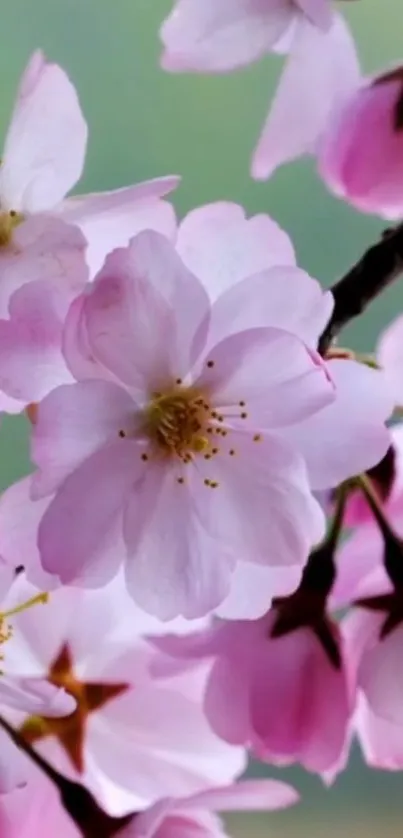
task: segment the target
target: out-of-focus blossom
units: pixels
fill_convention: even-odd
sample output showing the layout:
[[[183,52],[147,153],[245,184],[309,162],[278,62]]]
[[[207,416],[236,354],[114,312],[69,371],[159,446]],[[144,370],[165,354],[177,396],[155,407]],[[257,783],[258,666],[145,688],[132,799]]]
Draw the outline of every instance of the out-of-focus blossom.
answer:
[[[283,782],[271,780],[253,781],[249,780],[226,786],[212,787],[198,794],[177,799],[165,797],[141,814],[134,813],[128,824],[120,828],[117,822],[115,835],[119,838],[193,838],[224,838],[224,826],[214,812],[221,811],[269,811],[287,808],[298,801],[298,794],[292,787]],[[54,838],[55,834],[63,838],[78,838],[81,834],[63,808],[54,785],[35,769],[31,769],[29,786],[25,789],[0,797],[0,826],[2,838]]]
[[[37,610],[41,608],[41,597],[35,597],[31,602],[31,597],[17,596],[14,592],[18,583],[12,570],[3,563],[0,568],[0,584],[2,608],[0,612],[0,636],[1,654],[0,697],[1,713],[11,709],[32,714],[46,714],[57,724],[56,717],[71,714],[76,705],[75,698],[65,691],[63,685],[51,685],[38,673],[13,672],[13,634],[18,622],[23,616],[24,609]],[[1,752],[0,763],[0,795],[17,786],[24,785],[26,778],[26,768],[20,754],[2,729],[0,735]],[[14,597],[14,604],[10,607],[10,597]]]
[[[220,5],[213,0],[176,0],[172,11],[161,28],[161,38],[164,48],[161,66],[170,71],[224,72],[249,64],[268,52],[275,50],[279,42],[290,36],[290,32],[304,19],[308,20],[322,32],[329,28],[332,18],[331,0],[298,0],[294,3],[287,0],[221,0]]]
[[[276,607],[259,620],[222,623],[187,638],[163,637],[155,641],[159,648],[188,664],[205,658],[213,661],[205,698],[205,710],[214,730],[228,742],[247,745],[258,758],[281,765],[299,762],[308,770],[320,773],[330,771],[339,761],[344,750],[354,703],[350,687],[342,639],[335,624],[323,617],[322,621],[312,619],[312,626],[302,626],[276,637],[277,611]]]
[[[297,802],[298,796],[292,787],[282,782],[270,780],[246,780],[226,787],[211,788],[197,795],[179,800],[166,798],[147,811],[139,815],[118,834],[118,838],[182,838],[225,838],[224,826],[220,819],[216,816],[214,812],[251,811],[270,811],[286,808]]]
[[[362,211],[377,214],[389,219],[402,218],[403,211],[403,65],[393,70],[364,81],[340,108],[332,115],[318,150],[318,162],[320,174],[335,193]]]
[[[8,714],[10,721],[19,728],[25,739],[42,753],[62,774],[87,786],[105,810],[114,816],[143,809],[164,795],[180,796],[197,792],[209,785],[230,782],[243,770],[245,759],[243,749],[228,746],[213,733],[203,713],[202,705],[205,677],[203,672],[157,680],[151,675],[151,664],[155,661],[156,651],[143,638],[144,631],[150,631],[150,619],[135,608],[125,589],[122,578],[96,592],[65,588],[53,591],[46,606],[22,612],[10,642],[9,672],[32,678],[39,677],[58,687],[64,687],[78,703],[75,711],[66,719],[52,719],[38,707],[23,707],[30,715],[13,712]],[[19,581],[21,591],[32,589],[21,577]]]
[[[389,386],[394,403],[398,407],[403,405],[403,316],[400,315],[390,323],[386,329],[382,332],[378,341],[376,355],[379,364],[383,370]]]
[[[0,172],[0,409],[13,413],[21,411],[29,401],[37,401],[55,385],[71,379],[61,356],[61,326],[70,303],[81,290],[88,276],[93,276],[110,249],[126,243],[139,230],[149,228],[158,230],[169,237],[175,233],[175,216],[172,206],[159,199],[177,185],[177,178],[164,178],[111,192],[64,199],[82,173],[87,139],[87,129],[74,86],[61,68],[46,61],[40,51],[33,54],[22,78],[12,118],[6,137]]]

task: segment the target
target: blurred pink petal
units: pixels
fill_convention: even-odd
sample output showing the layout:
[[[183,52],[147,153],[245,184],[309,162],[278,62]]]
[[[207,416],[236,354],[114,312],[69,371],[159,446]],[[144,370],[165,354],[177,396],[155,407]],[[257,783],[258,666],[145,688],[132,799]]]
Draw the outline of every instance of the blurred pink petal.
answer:
[[[403,209],[403,161],[401,131],[398,108],[403,92],[403,66],[356,88],[343,107],[336,111],[330,122],[319,149],[319,172],[325,181],[335,193],[363,211],[377,214],[389,219],[400,219]]]
[[[75,184],[80,177],[83,169],[87,138],[87,128],[75,89],[67,75],[58,65],[47,62],[42,53],[38,51],[32,55],[21,81],[16,103],[4,146],[0,176],[0,188],[1,204],[4,209],[28,213],[39,212],[52,209]]]
[[[162,66],[166,69],[175,71],[191,70],[201,72],[223,72],[249,63],[255,60],[271,48],[287,29],[295,12],[285,0],[221,0],[220,5],[213,0],[177,0],[171,14],[165,21],[161,29],[161,37],[165,50],[162,59]]]
[[[252,176],[258,179],[267,179],[278,166],[307,153],[314,154],[320,139],[338,105],[343,103],[355,89],[360,78],[359,66],[352,37],[343,19],[335,15],[330,31],[324,32],[303,19],[299,24],[288,60],[254,155],[252,166]]]

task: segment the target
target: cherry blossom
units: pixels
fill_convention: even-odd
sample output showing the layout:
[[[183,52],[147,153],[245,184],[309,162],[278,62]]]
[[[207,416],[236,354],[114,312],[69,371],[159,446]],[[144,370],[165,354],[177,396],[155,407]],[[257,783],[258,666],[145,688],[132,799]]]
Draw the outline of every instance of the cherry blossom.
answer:
[[[61,773],[86,785],[106,811],[115,816],[143,809],[165,794],[176,796],[196,792],[209,785],[229,782],[243,770],[245,759],[242,749],[228,746],[211,731],[202,711],[203,673],[186,678],[155,680],[150,673],[156,652],[143,638],[144,631],[150,631],[149,618],[143,616],[127,596],[122,578],[96,592],[65,588],[53,591],[46,606],[34,615],[28,610],[22,614],[10,642],[10,670],[31,677],[47,678],[50,684],[66,688],[77,702],[77,708],[65,721],[52,719],[36,711],[33,715],[9,714],[10,721],[17,725],[25,740],[36,747]],[[22,577],[20,583],[22,590],[31,589]]]
[[[75,88],[62,68],[46,60],[39,49],[31,57],[21,79],[10,125],[5,140],[0,173],[1,242],[3,249],[12,245],[14,231],[24,219],[37,213],[50,212],[62,215],[64,219],[81,227],[90,246],[89,261],[93,273],[97,270],[111,248],[125,243],[137,230],[147,226],[151,209],[155,219],[159,213],[158,229],[172,229],[173,214],[170,205],[158,203],[159,198],[171,191],[179,183],[176,177],[163,178],[115,191],[65,199],[66,194],[75,186],[83,171],[88,131]],[[70,138],[66,145],[66,135]]]
[[[165,178],[106,193],[63,199],[82,174],[87,138],[87,129],[75,89],[66,74],[58,65],[48,63],[38,50],[31,58],[22,78],[10,126],[6,138],[0,174],[0,367],[0,409],[13,413],[20,412],[28,403],[37,401],[53,387],[71,379],[61,354],[61,330],[68,307],[87,279],[96,271],[111,248],[127,242],[138,230],[152,227],[171,237],[175,230],[175,218],[172,206],[159,199],[177,185],[177,178]],[[29,360],[23,377],[19,371],[22,356]],[[65,135],[73,137],[66,150]]]
[[[402,189],[403,185],[403,166],[402,139],[403,65],[393,70],[382,73],[362,83],[329,122],[329,126],[319,147],[319,172],[326,182],[335,193],[362,211],[377,214],[389,219],[400,219],[403,211]]]
[[[187,666],[201,659],[214,660],[209,679],[205,699],[205,709],[212,726],[221,737],[231,743],[246,744],[259,759],[282,765],[298,761],[309,770],[321,773],[331,770],[343,754],[354,704],[343,649],[343,642],[336,625],[323,616],[321,623],[311,610],[312,625],[299,624],[279,633],[279,619],[284,617],[279,604],[258,620],[225,622],[189,637],[177,638],[173,636],[157,638],[155,642],[164,651],[180,658]],[[294,611],[298,607],[292,596],[289,601]]]
[[[303,565],[309,550],[323,532],[323,515],[310,493],[302,455],[281,436],[281,428],[315,412],[334,398],[333,386],[318,355],[294,335],[274,327],[245,328],[227,337],[224,320],[214,342],[209,340],[210,303],[202,285],[186,269],[167,240],[153,232],[139,234],[127,249],[113,252],[92,287],[73,307],[73,320],[80,327],[68,336],[65,350],[78,382],[55,390],[40,404],[33,432],[32,456],[39,468],[33,484],[33,499],[56,493],[42,519],[38,539],[44,569],[62,579],[100,585],[114,575],[125,552],[128,586],[139,605],[161,617],[200,616],[218,605],[228,593],[231,573],[236,560],[279,566]],[[161,570],[161,544],[164,548],[164,574]],[[267,555],[267,532],[273,549]],[[64,531],[64,546],[60,545],[59,532]],[[88,342],[88,356],[82,338]]]

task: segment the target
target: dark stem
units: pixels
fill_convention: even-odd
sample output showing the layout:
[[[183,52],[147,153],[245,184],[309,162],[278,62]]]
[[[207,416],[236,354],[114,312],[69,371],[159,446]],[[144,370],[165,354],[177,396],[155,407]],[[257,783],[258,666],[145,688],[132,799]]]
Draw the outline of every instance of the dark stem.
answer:
[[[371,302],[403,272],[403,223],[396,227],[385,232],[380,242],[372,246],[352,269],[330,289],[335,299],[335,304],[332,316],[319,341],[318,350],[323,357],[339,333],[351,320],[363,313]]]
[[[0,725],[7,733],[18,748],[24,752],[58,789],[63,807],[79,829],[84,838],[113,838],[123,827],[131,822],[134,814],[119,818],[114,818],[110,816],[101,809],[89,791],[81,785],[65,778],[43,759],[23,738],[4,718],[0,716]]]

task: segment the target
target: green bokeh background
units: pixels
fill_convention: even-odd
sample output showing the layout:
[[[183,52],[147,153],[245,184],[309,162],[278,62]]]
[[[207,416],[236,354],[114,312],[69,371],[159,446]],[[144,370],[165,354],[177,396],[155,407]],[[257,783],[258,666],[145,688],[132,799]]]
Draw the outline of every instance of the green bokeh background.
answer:
[[[360,215],[330,196],[317,178],[312,163],[306,161],[284,168],[267,184],[255,184],[248,175],[249,158],[274,89],[281,62],[278,58],[267,58],[252,68],[224,77],[171,76],[158,69],[158,27],[173,3],[169,0],[2,0],[0,14],[0,130],[6,130],[18,78],[32,50],[38,46],[67,69],[79,90],[83,108],[91,128],[86,170],[79,191],[110,189],[162,174],[179,173],[184,181],[173,199],[180,215],[195,206],[218,199],[230,199],[243,203],[249,213],[268,211],[286,228],[296,245],[300,264],[327,285],[343,272],[377,236],[384,225],[377,219]],[[350,835],[354,838],[396,838],[401,835],[401,776],[367,771],[356,754],[349,769],[329,792],[318,781],[297,770],[284,772],[303,792],[303,804],[292,811],[271,816],[231,818],[233,835],[302,838],[313,834],[333,838]],[[360,0],[341,4],[356,35],[364,67],[368,72],[398,59],[403,49],[403,0]],[[25,420],[6,420],[0,433],[1,483],[2,487],[28,470],[28,449]],[[345,335],[343,340],[360,349],[371,349],[381,326],[403,307],[403,291],[399,284],[374,305],[366,317]]]

